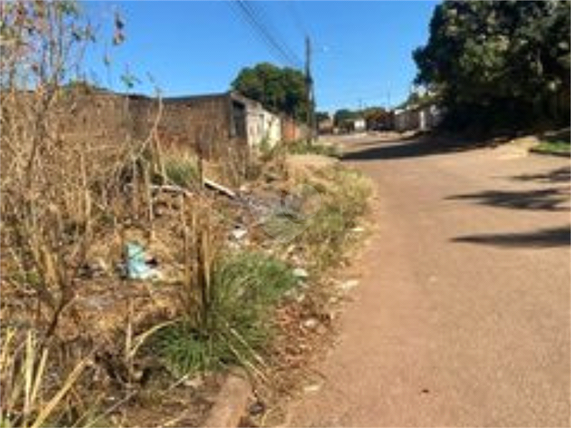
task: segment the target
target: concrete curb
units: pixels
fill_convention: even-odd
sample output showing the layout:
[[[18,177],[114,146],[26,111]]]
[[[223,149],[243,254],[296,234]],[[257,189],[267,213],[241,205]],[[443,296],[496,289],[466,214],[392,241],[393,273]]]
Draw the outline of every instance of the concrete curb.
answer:
[[[246,415],[246,410],[249,398],[251,397],[252,389],[250,384],[247,380],[245,375],[240,375],[231,373],[227,377],[214,405],[211,410],[210,413],[203,426],[210,428],[234,428],[239,426],[242,417]]]

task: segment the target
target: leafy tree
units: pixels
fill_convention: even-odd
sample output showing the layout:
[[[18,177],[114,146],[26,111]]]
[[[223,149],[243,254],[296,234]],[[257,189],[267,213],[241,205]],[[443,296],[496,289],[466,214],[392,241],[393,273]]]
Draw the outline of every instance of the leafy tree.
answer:
[[[446,1],[436,7],[430,25],[430,36],[427,45],[416,50],[413,55],[419,69],[416,82],[438,93],[448,111],[447,123],[462,127],[474,125],[487,128],[528,125],[544,119],[569,121],[570,19],[569,2],[552,0],[519,2],[511,0],[478,2],[468,1]]]
[[[267,108],[272,111],[285,113],[299,120],[305,121],[307,117],[307,108],[305,76],[302,72],[288,67],[281,68],[269,63],[261,63],[251,68],[248,67],[241,70],[231,85],[232,89],[236,90],[248,97],[258,101]]]
[[[381,107],[370,107],[362,110],[361,114],[364,118],[366,122],[368,129],[389,129],[391,122],[391,114]]]
[[[358,113],[354,111],[352,111],[348,109],[340,109],[335,112],[334,117],[334,122],[336,126],[341,126],[346,122],[355,118],[358,117]]]
[[[357,118],[361,117],[361,115],[358,111],[354,111],[347,109],[338,109],[334,114],[334,125],[339,128],[346,130],[352,129],[353,125],[353,120]]]
[[[331,116],[326,112],[316,112],[316,118],[317,122],[321,122],[322,121],[331,119]]]

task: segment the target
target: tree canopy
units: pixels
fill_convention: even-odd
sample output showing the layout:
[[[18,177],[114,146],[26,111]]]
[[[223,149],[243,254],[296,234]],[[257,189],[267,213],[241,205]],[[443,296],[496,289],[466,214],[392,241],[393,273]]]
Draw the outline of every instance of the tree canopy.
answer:
[[[271,111],[285,113],[301,121],[305,121],[307,117],[306,83],[304,74],[300,71],[287,67],[281,68],[269,63],[261,63],[256,65],[252,68],[248,67],[242,69],[231,85],[232,89],[236,90],[246,96],[259,102]]]
[[[427,45],[414,51],[413,56],[418,67],[417,84],[422,84],[438,94],[447,110],[448,124],[454,123],[458,126],[470,126],[476,123],[482,127],[520,126],[542,120],[569,121],[570,37],[570,10],[568,1],[477,1],[446,1],[436,7],[430,25],[430,35]]]
[[[326,120],[330,120],[331,118],[330,114],[327,112],[325,112],[319,111],[315,113],[316,117],[316,121],[319,122]]]
[[[353,111],[348,109],[338,109],[334,114],[334,121],[336,126],[340,126],[343,122],[355,119],[359,117],[359,113],[357,111]]]

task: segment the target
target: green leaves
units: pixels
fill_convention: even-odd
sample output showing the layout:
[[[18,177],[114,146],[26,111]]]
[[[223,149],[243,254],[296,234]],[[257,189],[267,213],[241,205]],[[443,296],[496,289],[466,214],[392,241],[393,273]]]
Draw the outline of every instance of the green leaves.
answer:
[[[261,63],[252,68],[243,68],[231,85],[233,89],[238,91],[247,97],[258,101],[270,110],[277,112],[285,113],[299,120],[305,120],[307,109],[305,77],[302,72],[288,67],[281,68],[269,63]]]
[[[560,111],[554,112],[543,105],[553,104],[554,90],[562,91],[562,98],[569,98],[569,60],[570,16],[569,3],[562,1],[489,1],[485,2],[447,1],[435,8],[430,27],[430,36],[427,45],[413,51],[413,57],[418,67],[417,83],[440,89],[448,111],[452,116],[460,104],[469,110],[488,108],[488,116],[497,115],[492,106],[510,109],[513,123],[520,120],[524,123],[530,119],[540,120],[544,115],[568,117],[568,103],[558,102]],[[486,116],[486,111],[481,111],[480,120]]]

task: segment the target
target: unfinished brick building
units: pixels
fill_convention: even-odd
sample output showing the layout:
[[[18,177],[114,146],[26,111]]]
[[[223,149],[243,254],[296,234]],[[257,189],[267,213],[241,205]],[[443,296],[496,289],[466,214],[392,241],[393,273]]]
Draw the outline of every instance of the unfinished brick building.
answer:
[[[159,137],[162,144],[168,147],[174,145],[182,148],[188,147],[207,158],[219,157],[226,155],[230,152],[244,152],[248,151],[247,118],[248,106],[255,103],[233,92],[198,96],[163,98],[163,113],[158,128]]]
[[[169,97],[160,100],[142,95],[120,94],[98,89],[87,91],[84,97],[75,97],[72,115],[61,122],[65,125],[62,133],[70,137],[81,135],[100,142],[100,147],[114,145],[117,149],[117,144],[132,139],[143,140],[152,135],[165,148],[187,149],[202,156],[206,159],[232,158],[245,160],[264,142],[271,146],[280,141],[290,141],[303,138],[308,131],[289,118],[277,116],[265,110],[261,104],[245,97],[236,92],[229,92],[197,96]]]

